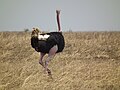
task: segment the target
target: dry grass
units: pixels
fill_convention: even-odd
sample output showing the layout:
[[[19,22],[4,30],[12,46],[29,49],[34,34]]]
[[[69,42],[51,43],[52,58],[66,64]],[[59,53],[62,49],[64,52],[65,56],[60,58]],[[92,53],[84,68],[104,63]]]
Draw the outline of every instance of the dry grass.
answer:
[[[39,53],[35,52],[31,47],[30,42],[30,33],[20,32],[1,32],[0,35],[0,86],[0,90],[120,90],[120,36],[120,32],[82,32],[74,33],[70,32],[68,33],[64,33],[66,44],[65,48],[63,52],[56,55],[52,61],[50,62],[49,66],[52,71],[53,75],[53,80],[49,78],[46,74],[43,73],[43,69],[39,64],[38,62],[39,58]]]

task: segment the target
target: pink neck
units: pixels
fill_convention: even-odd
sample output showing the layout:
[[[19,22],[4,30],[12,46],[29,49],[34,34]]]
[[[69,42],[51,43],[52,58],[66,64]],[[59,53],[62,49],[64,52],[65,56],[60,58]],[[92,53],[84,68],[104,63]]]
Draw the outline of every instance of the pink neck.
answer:
[[[59,16],[60,12],[57,12],[57,21],[58,27],[58,31],[61,31],[60,22]]]

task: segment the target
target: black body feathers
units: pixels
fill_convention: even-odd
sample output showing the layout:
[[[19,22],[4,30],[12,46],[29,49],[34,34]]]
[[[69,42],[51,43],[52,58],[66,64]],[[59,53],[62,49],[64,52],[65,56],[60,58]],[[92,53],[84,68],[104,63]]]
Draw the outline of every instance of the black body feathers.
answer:
[[[62,52],[64,48],[65,45],[64,38],[61,32],[49,32],[51,33],[40,34],[42,35],[46,35],[44,34],[51,35],[45,40],[38,40],[38,37],[32,37],[31,40],[31,44],[34,49],[38,52],[47,53],[49,53],[49,50],[55,45],[59,46],[58,47],[58,49],[57,53],[60,52]]]

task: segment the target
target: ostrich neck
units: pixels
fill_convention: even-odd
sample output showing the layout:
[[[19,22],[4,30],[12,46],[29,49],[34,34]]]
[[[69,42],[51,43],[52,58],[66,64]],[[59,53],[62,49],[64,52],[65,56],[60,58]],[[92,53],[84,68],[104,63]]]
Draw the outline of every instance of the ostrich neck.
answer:
[[[58,30],[59,32],[61,30],[60,23],[59,14],[57,12],[57,18]]]

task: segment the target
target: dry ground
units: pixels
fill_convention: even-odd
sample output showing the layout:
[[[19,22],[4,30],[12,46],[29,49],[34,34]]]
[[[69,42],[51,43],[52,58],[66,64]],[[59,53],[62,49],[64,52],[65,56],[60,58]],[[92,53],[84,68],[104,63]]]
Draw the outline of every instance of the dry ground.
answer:
[[[38,60],[39,62],[39,53],[35,52],[33,48],[31,48],[30,41],[30,34],[29,32],[25,33],[26,32],[1,32],[0,35],[0,90],[120,90],[120,32],[70,32],[64,33],[66,44],[65,48],[63,52],[56,55],[52,61],[50,62],[49,67],[52,71],[53,76],[53,80],[45,74],[43,72],[43,68],[39,65]]]

